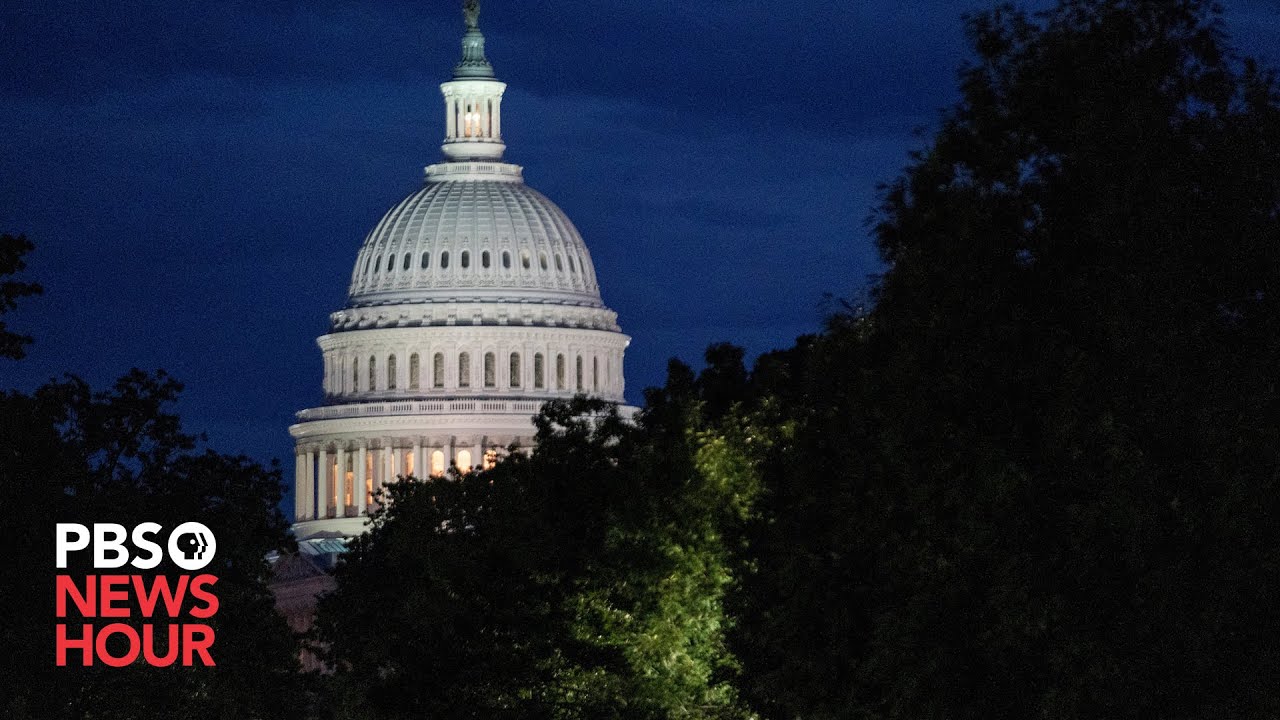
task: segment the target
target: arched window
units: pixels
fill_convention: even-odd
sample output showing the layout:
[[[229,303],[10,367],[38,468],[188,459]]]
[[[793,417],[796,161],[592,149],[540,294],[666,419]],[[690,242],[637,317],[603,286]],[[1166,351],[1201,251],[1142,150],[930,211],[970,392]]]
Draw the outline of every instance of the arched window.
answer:
[[[561,255],[557,254],[554,257],[555,268],[557,272],[563,272],[563,267]]]
[[[421,269],[428,269],[430,262],[429,260],[430,256],[430,252],[424,252],[421,257],[421,261],[420,265]]]
[[[599,391],[598,370],[598,356],[593,356],[592,361],[592,383],[593,391],[597,392]]]
[[[411,265],[411,253],[405,253],[403,260],[402,266],[402,270],[406,271],[410,269]]]
[[[376,259],[374,266],[374,274],[376,274],[380,271],[381,263],[381,258],[379,255]]]
[[[576,391],[581,393],[584,389],[584,373],[583,360],[581,356],[577,356],[575,361],[576,367]]]
[[[352,392],[359,392],[359,377],[358,358],[352,358],[352,377],[351,386]]]
[[[482,467],[485,471],[491,469],[496,465],[498,457],[496,450],[489,449],[484,454]]]
[[[490,352],[484,355],[484,388],[493,388],[496,384],[496,359],[494,353]]]
[[[396,357],[393,353],[388,359],[387,370],[387,389],[392,390],[396,389],[397,385],[396,380],[396,372],[397,368]]]
[[[471,452],[468,450],[459,450],[456,456],[455,465],[460,472],[465,473],[472,471],[472,461]]]
[[[387,259],[386,266],[386,270],[389,274],[394,270],[395,260],[396,259],[394,254],[390,254]]]
[[[540,389],[544,388],[544,357],[540,352],[534,355],[534,389]]]
[[[544,253],[539,255],[539,261],[540,269],[544,271],[548,269],[547,257]]]
[[[519,388],[521,385],[521,359],[519,353],[513,352],[510,356],[510,363],[509,386],[513,388]]]
[[[565,390],[565,359],[563,354],[557,354],[556,359],[556,365],[555,369],[556,373],[556,390]]]
[[[440,266],[441,269],[447,269],[449,264],[449,251],[443,251],[441,255]]]
[[[439,389],[444,387],[444,357],[442,353],[436,353],[433,357],[433,387]]]
[[[576,273],[576,268],[573,256],[569,255],[567,256],[569,268],[572,273]]]
[[[419,354],[415,353],[410,355],[409,364],[409,388],[412,390],[418,390],[420,387],[420,359]]]
[[[470,264],[470,255],[469,251],[463,250],[460,255],[460,267],[464,269],[469,268]]]
[[[529,253],[526,251],[521,251],[521,264],[523,269],[529,269],[531,266]]]
[[[376,380],[376,357],[370,356],[368,363],[368,390],[373,391],[377,389]]]
[[[430,475],[437,477],[442,476],[445,471],[445,461],[444,454],[441,450],[432,451],[431,460]]]
[[[486,250],[481,253],[481,260],[482,268],[486,269],[490,268],[491,262],[490,252]]]
[[[470,361],[470,355],[466,351],[459,354],[458,363],[458,385],[463,388],[470,387],[470,376],[471,372]]]
[[[511,257],[509,251],[503,251],[502,256],[502,265],[504,269],[511,269]]]

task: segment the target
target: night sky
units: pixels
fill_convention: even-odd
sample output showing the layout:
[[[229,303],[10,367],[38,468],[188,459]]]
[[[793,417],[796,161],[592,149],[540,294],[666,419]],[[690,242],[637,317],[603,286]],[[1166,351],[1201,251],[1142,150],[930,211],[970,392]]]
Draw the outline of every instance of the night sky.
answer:
[[[68,370],[102,388],[131,367],[164,368],[187,385],[180,409],[189,430],[207,432],[213,448],[266,459],[293,455],[287,429],[296,410],[321,403],[321,362],[315,339],[342,305],[355,256],[366,234],[387,209],[420,186],[422,167],[438,160],[444,120],[439,90],[460,55],[461,3],[439,0],[364,2],[72,2],[7,0],[0,11],[3,111],[0,115],[0,231],[25,234],[37,245],[26,275],[46,288],[5,320],[38,340],[24,362],[0,361],[0,387],[31,388]],[[867,224],[881,183],[895,178],[943,108],[955,100],[955,70],[967,55],[959,16],[990,2],[686,2],[485,0],[481,20],[489,59],[508,88],[502,107],[507,161],[525,166],[525,180],[560,205],[579,228],[593,256],[604,299],[633,340],[625,358],[629,401],[638,402],[644,387],[661,383],[672,355],[697,364],[707,343],[728,339],[756,355],[818,329],[832,296],[857,299],[880,268]],[[1275,64],[1280,60],[1280,0],[1225,1],[1227,28],[1239,48]]]

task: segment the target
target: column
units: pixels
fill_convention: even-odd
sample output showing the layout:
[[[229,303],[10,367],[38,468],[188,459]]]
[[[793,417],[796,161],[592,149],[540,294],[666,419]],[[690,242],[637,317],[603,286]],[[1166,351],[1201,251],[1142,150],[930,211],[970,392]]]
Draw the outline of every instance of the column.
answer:
[[[361,442],[356,459],[354,496],[357,516],[366,514],[367,488],[366,470],[367,466],[367,443]]]
[[[295,451],[295,509],[294,518],[295,522],[304,519],[303,504],[304,499],[303,494],[303,471],[304,455],[299,451]]]
[[[346,461],[346,451],[345,446],[340,445],[337,450],[337,476],[335,479],[336,493],[337,497],[336,502],[336,517],[346,517],[346,484],[347,480]]]
[[[303,492],[304,498],[303,511],[307,520],[315,520],[315,505],[314,501],[315,491],[314,485],[315,481],[315,451],[308,450],[303,453],[305,457],[303,471]]]
[[[423,454],[422,438],[419,436],[414,439],[413,453],[414,461],[414,472],[415,476],[421,479],[426,477],[429,473],[429,468],[426,459]]]
[[[317,466],[318,470],[317,487],[317,518],[328,518],[328,505],[331,494],[330,490],[328,453],[326,448],[320,447],[317,453]]]

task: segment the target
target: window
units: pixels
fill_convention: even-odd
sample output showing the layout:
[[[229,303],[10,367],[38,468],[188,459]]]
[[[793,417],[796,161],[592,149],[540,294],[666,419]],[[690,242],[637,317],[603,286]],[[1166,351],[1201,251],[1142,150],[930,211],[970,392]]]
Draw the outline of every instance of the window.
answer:
[[[418,390],[420,387],[420,357],[416,352],[410,355],[409,364],[409,388],[412,390]]]
[[[496,361],[494,353],[490,352],[484,355],[484,388],[494,388],[496,383],[495,379],[496,373],[495,367]]]
[[[576,274],[576,268],[572,254],[567,257],[570,271]]]
[[[482,469],[487,470],[491,469],[496,465],[498,457],[496,450],[492,450],[485,451],[483,458],[483,462]]]
[[[443,475],[445,471],[445,465],[444,452],[437,450],[431,453],[431,465],[430,474],[433,476],[438,477]]]
[[[424,252],[421,257],[421,261],[420,265],[421,269],[429,269],[429,264],[430,252]]]
[[[486,269],[490,268],[491,262],[490,252],[486,250],[481,253],[481,262],[482,268]]]
[[[557,272],[563,272],[563,267],[561,255],[557,254],[554,257],[555,268]]]
[[[502,265],[504,269],[511,269],[511,257],[509,251],[504,251],[502,254]]]
[[[351,384],[352,392],[359,392],[359,377],[358,358],[353,358],[352,363],[352,380]]]
[[[372,391],[376,390],[376,357],[370,356],[368,364],[368,390]]]
[[[565,390],[565,359],[563,354],[557,354],[556,359],[556,390]]]
[[[599,392],[598,371],[598,356],[593,356],[592,361],[592,383],[593,391]]]
[[[544,271],[548,269],[547,257],[544,253],[539,255],[539,261],[540,269]]]
[[[416,469],[415,462],[416,461],[415,454],[411,451],[405,453],[405,464],[404,473],[406,477],[410,476],[414,476],[415,470]]]
[[[576,367],[576,391],[582,392],[584,388],[584,375],[583,360],[581,356],[577,356],[575,363]]]
[[[523,269],[529,269],[531,266],[529,253],[526,251],[521,251],[521,264]]]
[[[460,450],[457,454],[455,464],[458,470],[463,473],[467,473],[473,470],[471,452],[468,450]]]
[[[521,359],[519,353],[513,352],[510,356],[510,365],[509,386],[513,388],[519,388],[521,385]]]
[[[449,264],[449,255],[448,251],[444,251],[441,255],[440,266],[441,269],[447,269]]]
[[[540,389],[544,388],[544,357],[540,352],[534,355],[534,389]]]
[[[468,352],[464,352],[459,354],[458,365],[458,387],[470,387],[470,376],[471,372],[470,361],[470,356]]]
[[[381,258],[379,255],[376,259],[374,266],[374,274],[376,274],[380,271],[381,263]]]
[[[464,269],[469,268],[470,264],[470,255],[469,251],[462,251],[460,255],[460,267]]]
[[[406,271],[410,269],[411,265],[411,254],[407,252],[404,256],[402,266],[402,270]]]
[[[439,389],[444,387],[444,357],[442,353],[436,353],[433,357],[433,387]]]
[[[387,389],[392,390],[396,389],[397,385],[396,380],[396,372],[397,368],[396,357],[393,353],[388,359],[387,370]]]
[[[394,254],[388,255],[386,266],[386,272],[390,273],[394,270],[395,260],[396,259]]]

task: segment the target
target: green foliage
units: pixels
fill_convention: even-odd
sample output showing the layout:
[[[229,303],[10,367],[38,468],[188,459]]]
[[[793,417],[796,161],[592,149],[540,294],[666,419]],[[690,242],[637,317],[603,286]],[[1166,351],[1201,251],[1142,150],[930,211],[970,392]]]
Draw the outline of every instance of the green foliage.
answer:
[[[1279,597],[1280,398],[1274,378],[1280,351],[1280,102],[1272,76],[1230,54],[1208,2],[1069,0],[1035,18],[1006,7],[968,20],[978,61],[961,74],[962,101],[945,118],[934,142],[886,193],[876,236],[890,269],[879,284],[871,312],[838,316],[824,335],[764,364],[784,416],[796,421],[795,443],[779,445],[762,462],[761,520],[748,530],[753,574],[745,577],[734,647],[744,666],[743,692],[769,717],[1110,717],[1273,717],[1280,711],[1280,623],[1269,609]]]
[[[29,718],[294,718],[303,690],[297,670],[297,643],[277,612],[268,589],[267,553],[290,546],[286,522],[277,506],[281,498],[280,472],[239,457],[195,451],[198,439],[182,432],[179,419],[168,410],[182,387],[162,372],[150,375],[134,370],[105,392],[95,392],[74,376],[45,385],[32,394],[0,393],[0,510],[7,536],[0,610],[9,620],[1,631],[6,652],[0,660],[0,715]],[[214,587],[221,609],[209,622],[217,635],[212,654],[218,666],[152,668],[140,661],[126,668],[54,666],[54,529],[56,522],[114,522],[130,527],[142,521],[159,522],[166,530],[193,518],[209,526],[219,540],[217,556],[208,570],[220,578]],[[64,571],[79,577],[95,572],[73,556],[78,565]],[[183,573],[166,561],[147,575]],[[143,622],[136,610],[129,622]]]
[[[723,520],[749,505],[749,478],[719,470],[714,440],[698,438],[683,422],[697,407],[689,396],[671,396],[666,415],[648,414],[635,426],[620,419],[612,406],[590,399],[548,403],[537,419],[537,446],[529,455],[516,451],[491,470],[425,481],[408,478],[388,487],[387,503],[375,513],[370,531],[354,542],[337,569],[338,590],[321,601],[316,636],[326,661],[338,671],[333,680],[335,717],[701,718],[742,716],[728,675],[735,667],[724,647],[724,593],[730,580],[729,555],[722,533]]]
[[[14,236],[6,233],[0,236],[0,278],[5,278],[26,269],[22,257],[33,249],[32,244],[23,236]],[[39,284],[7,279],[2,279],[0,283],[0,316],[14,309],[19,298],[40,294],[43,290]],[[25,346],[30,344],[33,339],[29,336],[9,332],[4,321],[0,319],[0,358],[21,359],[25,356]]]

